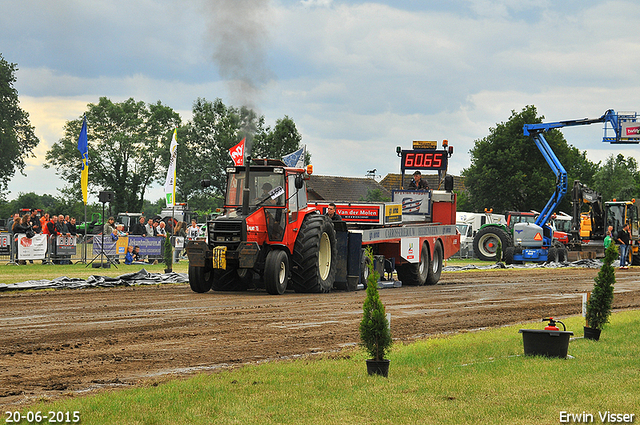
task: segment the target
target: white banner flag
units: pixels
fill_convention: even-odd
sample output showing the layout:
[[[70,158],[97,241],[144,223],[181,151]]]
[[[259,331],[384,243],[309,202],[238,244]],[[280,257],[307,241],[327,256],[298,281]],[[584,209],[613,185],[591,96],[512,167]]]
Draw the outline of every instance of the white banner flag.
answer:
[[[175,204],[176,171],[177,149],[177,129],[175,129],[173,135],[172,141],[170,147],[170,160],[165,183],[164,187],[166,198],[166,207],[173,207]]]

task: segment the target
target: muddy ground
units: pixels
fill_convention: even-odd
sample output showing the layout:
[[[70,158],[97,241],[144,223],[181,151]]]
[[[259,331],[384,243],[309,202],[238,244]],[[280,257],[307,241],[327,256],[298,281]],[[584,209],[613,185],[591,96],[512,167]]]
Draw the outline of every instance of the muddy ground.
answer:
[[[141,385],[171,377],[240,364],[336,350],[353,345],[358,342],[358,328],[364,291],[344,292],[316,295],[288,293],[282,296],[271,296],[261,291],[195,294],[185,283],[147,287],[42,291],[0,294],[0,406],[24,407],[43,397],[76,396],[107,388]],[[581,313],[581,294],[591,290],[598,269],[565,269],[510,269],[443,273],[440,284],[428,287],[406,287],[381,290],[381,297],[392,317],[391,323],[394,340],[409,341],[445,332],[474,329],[537,320],[549,315],[560,317]],[[640,267],[625,271],[617,271],[614,302],[615,309],[640,308]]]

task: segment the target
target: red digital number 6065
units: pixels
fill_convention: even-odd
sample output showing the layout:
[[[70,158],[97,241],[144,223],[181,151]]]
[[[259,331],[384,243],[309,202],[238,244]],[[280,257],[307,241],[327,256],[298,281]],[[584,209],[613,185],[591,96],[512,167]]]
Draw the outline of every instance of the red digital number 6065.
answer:
[[[439,152],[440,153],[406,153],[405,164],[404,164],[406,168],[418,168],[439,169],[442,165],[442,157],[443,153]]]

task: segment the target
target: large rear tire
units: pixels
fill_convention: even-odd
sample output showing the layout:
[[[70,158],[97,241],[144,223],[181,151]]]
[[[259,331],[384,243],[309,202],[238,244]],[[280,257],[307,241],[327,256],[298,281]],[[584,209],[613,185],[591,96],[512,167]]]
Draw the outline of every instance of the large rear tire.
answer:
[[[286,290],[290,272],[289,267],[289,261],[287,253],[281,250],[273,250],[268,253],[266,259],[265,264],[264,277],[265,287],[268,293],[272,295],[282,295]]]
[[[423,243],[420,255],[420,261],[417,263],[407,263],[400,266],[396,269],[399,281],[400,280],[403,285],[414,286],[422,286],[426,283],[430,268],[429,252],[427,243]]]
[[[436,241],[433,256],[428,272],[428,275],[426,281],[426,285],[435,285],[440,280],[443,264],[444,254],[444,250],[440,242]]]
[[[332,224],[329,218],[323,215],[311,214],[304,219],[295,242],[292,258],[292,287],[296,292],[311,293],[322,293],[329,292],[332,288],[335,280],[337,251],[335,232]]]
[[[203,293],[208,292],[212,288],[213,278],[214,274],[212,270],[204,267],[196,267],[190,265],[188,270],[189,282],[191,288],[193,292],[199,293]]]
[[[511,246],[511,239],[508,233],[498,226],[492,225],[480,229],[474,238],[473,244],[474,252],[479,259],[485,261],[497,261],[496,256],[496,252],[499,240],[503,253],[507,247]]]

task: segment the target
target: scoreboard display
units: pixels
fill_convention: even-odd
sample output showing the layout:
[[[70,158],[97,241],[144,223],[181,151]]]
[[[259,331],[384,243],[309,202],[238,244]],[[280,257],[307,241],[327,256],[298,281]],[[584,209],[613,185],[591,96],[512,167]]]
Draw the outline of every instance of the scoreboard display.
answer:
[[[407,169],[416,170],[438,171],[447,169],[448,152],[445,150],[418,149],[416,150],[402,150],[401,155],[401,165],[402,171]]]

